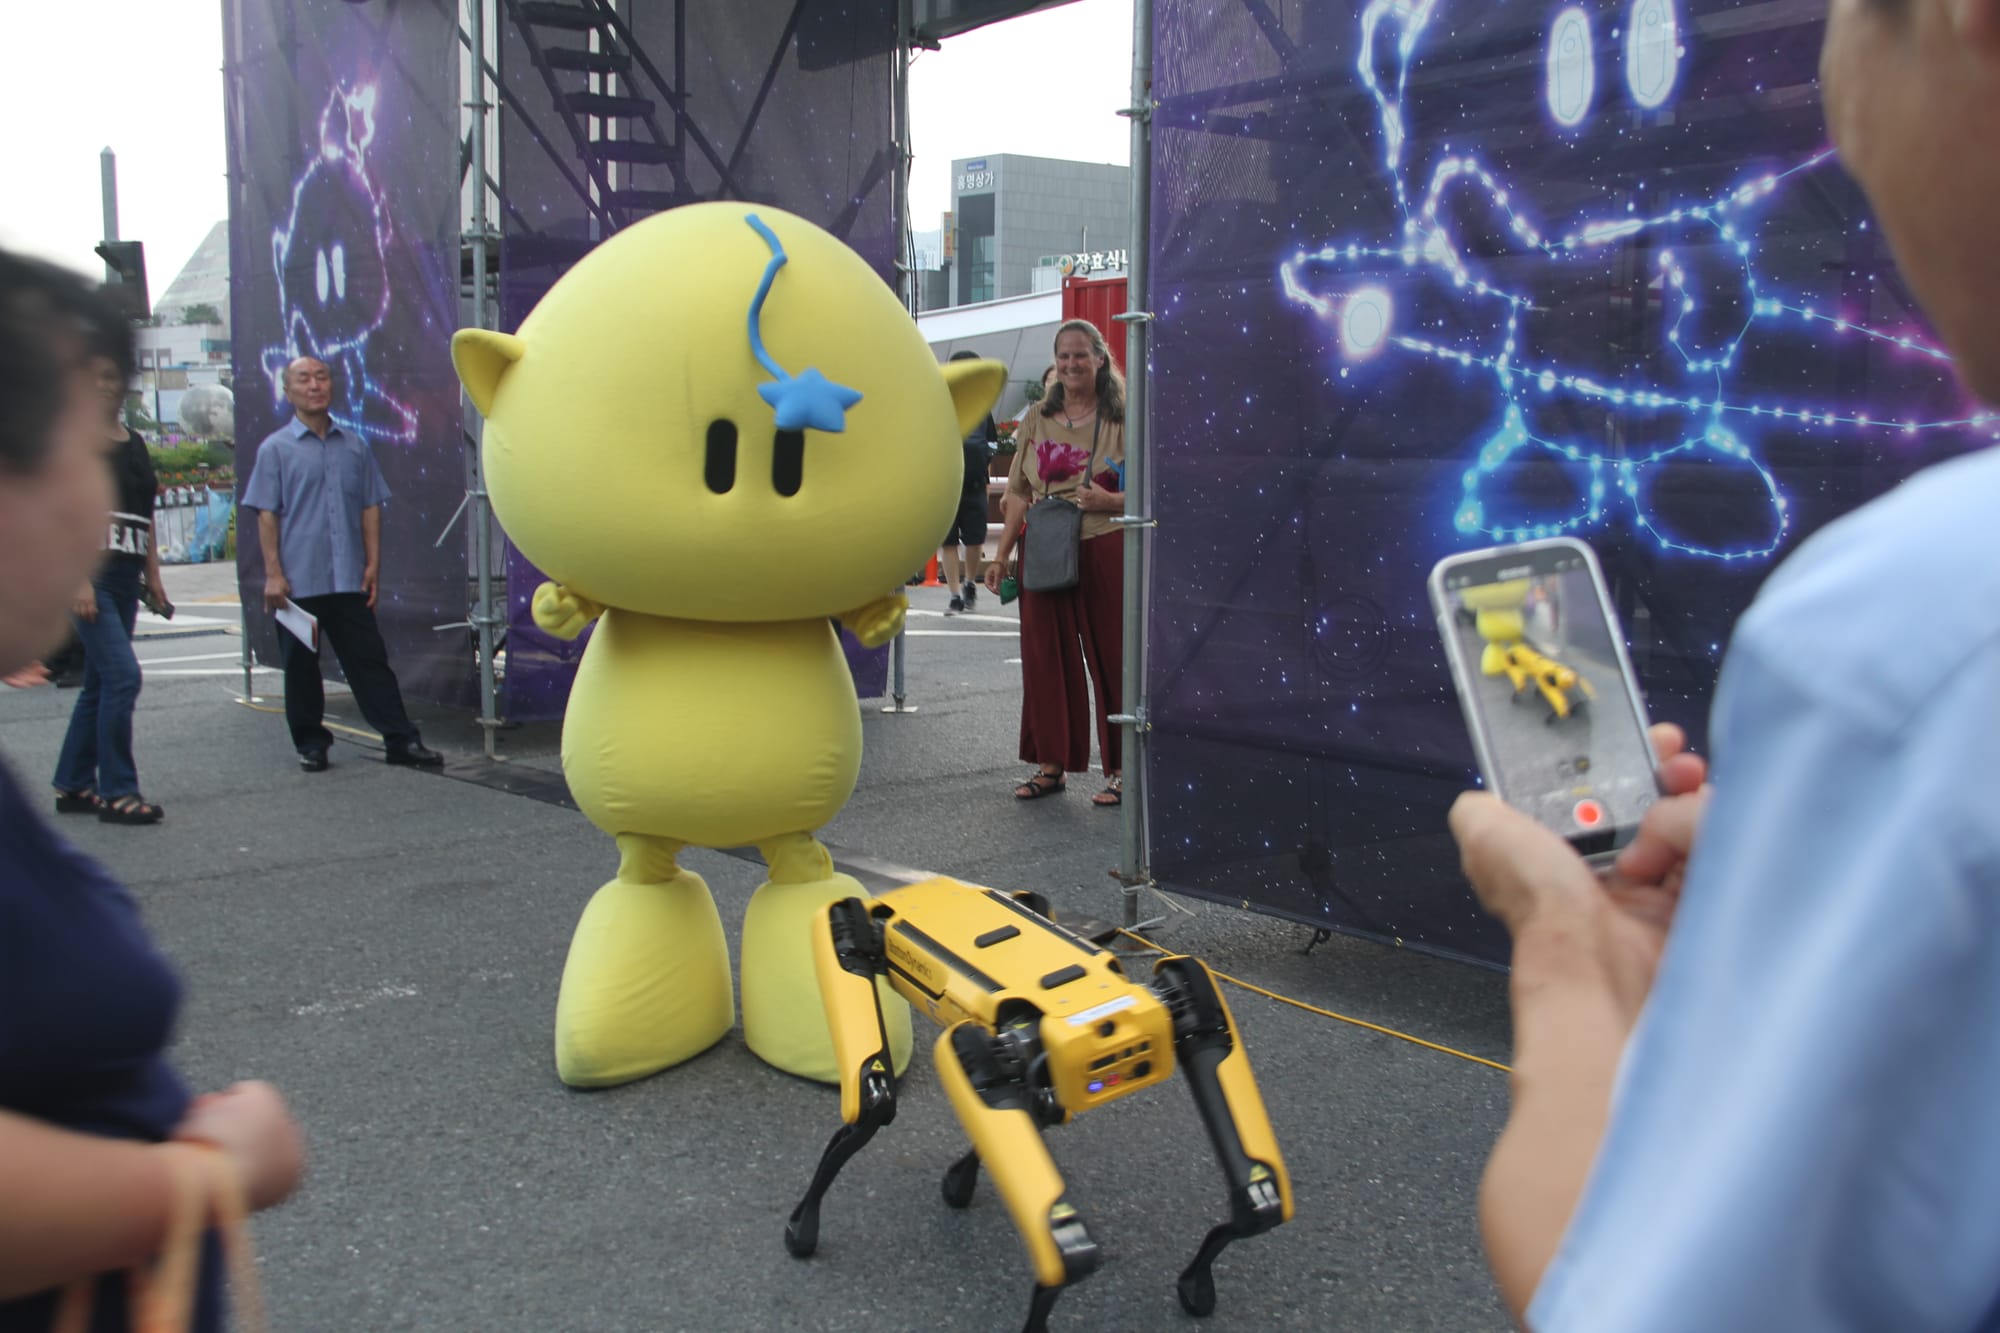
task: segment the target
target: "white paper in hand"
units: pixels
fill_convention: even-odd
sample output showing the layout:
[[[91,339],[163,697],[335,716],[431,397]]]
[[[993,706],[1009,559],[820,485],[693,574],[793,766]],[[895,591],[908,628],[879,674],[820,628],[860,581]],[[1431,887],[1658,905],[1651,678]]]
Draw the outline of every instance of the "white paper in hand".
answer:
[[[287,599],[274,613],[277,623],[292,634],[302,643],[316,652],[318,648],[318,623],[316,617],[299,607],[291,599]]]

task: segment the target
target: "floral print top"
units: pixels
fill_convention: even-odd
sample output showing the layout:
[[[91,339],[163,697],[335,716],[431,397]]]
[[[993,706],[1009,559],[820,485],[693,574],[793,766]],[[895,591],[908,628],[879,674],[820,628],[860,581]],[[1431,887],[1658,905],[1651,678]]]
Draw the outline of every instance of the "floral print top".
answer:
[[[1089,421],[1070,428],[1058,417],[1045,417],[1038,403],[1025,414],[1015,432],[1016,449],[1009,470],[1008,493],[1032,505],[1043,498],[1073,493],[1081,486],[1086,470],[1094,469],[1095,484],[1105,489],[1121,492],[1124,455],[1122,423]],[[1118,531],[1110,513],[1092,512],[1084,513],[1080,534],[1086,540]]]

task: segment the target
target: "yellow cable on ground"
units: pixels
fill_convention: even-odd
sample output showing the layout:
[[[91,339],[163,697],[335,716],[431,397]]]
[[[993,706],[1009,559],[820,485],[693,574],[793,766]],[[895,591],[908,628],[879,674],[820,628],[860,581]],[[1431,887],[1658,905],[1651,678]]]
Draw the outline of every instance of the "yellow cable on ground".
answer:
[[[1325,1009],[1282,995],[1220,972],[1213,972],[1217,979],[1259,995],[1326,1017],[1504,1072],[1511,1072],[1509,1066],[1382,1026]],[[1118,933],[1163,954],[1169,951],[1132,931],[1120,929]]]
[[[328,730],[348,735],[361,740],[381,744],[381,738],[379,734],[372,731],[350,727],[340,723],[323,719],[322,723]],[[255,711],[273,714],[283,714],[283,708],[256,704],[240,697],[235,700],[239,705]]]

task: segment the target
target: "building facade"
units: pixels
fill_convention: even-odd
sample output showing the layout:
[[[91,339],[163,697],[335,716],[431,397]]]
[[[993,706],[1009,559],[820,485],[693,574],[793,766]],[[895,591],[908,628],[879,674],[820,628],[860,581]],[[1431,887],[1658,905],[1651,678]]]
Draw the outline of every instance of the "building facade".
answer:
[[[952,212],[944,228],[941,277],[918,284],[925,297],[944,293],[953,307],[1055,290],[1066,271],[1107,277],[1124,274],[1130,246],[1130,168],[1009,153],[954,160],[952,167]]]

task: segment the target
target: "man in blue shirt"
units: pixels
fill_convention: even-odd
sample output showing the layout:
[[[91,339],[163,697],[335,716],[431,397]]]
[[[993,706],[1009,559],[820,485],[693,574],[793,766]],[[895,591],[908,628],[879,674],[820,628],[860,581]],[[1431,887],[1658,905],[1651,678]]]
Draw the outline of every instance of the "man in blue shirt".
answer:
[[[1463,796],[1451,815],[1468,876],[1513,935],[1513,1112],[1488,1165],[1479,1208],[1490,1261],[1507,1305],[1534,1330],[2000,1330],[2000,812],[2000,569],[1991,534],[2000,503],[2000,452],[1944,463],[1815,536],[1771,578],[1735,633],[1714,706],[1714,783],[1662,728],[1664,797],[1604,884],[1557,837],[1482,793]],[[1828,117],[1844,163],[1866,189],[1903,274],[1977,396],[2000,401],[2000,250],[1993,246],[2000,166],[2000,0],[1832,0],[1821,70]]]
[[[366,442],[334,423],[330,415],[332,381],[326,364],[304,356],[285,368],[285,390],[296,417],[261,442],[240,504],[258,512],[258,532],[266,569],[265,606],[274,611],[290,601],[317,618],[321,635],[331,642],[364,718],[384,737],[389,764],[441,766],[443,756],[423,745],[417,728],[409,721],[373,612],[378,592],[381,508],[391,494]],[[288,631],[279,632],[285,677],[287,722],[304,770],[325,771],[333,737],[323,724],[324,696],[318,653]]]

